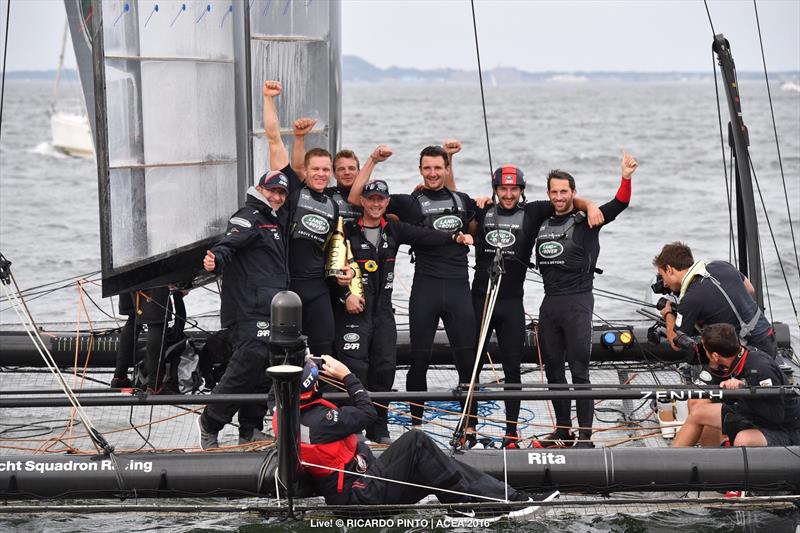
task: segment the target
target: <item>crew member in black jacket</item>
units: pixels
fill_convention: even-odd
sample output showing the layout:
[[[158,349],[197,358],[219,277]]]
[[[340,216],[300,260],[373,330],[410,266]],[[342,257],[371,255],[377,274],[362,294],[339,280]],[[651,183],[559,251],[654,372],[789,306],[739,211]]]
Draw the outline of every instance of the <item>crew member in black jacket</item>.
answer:
[[[501,505],[507,494],[510,502],[529,502],[550,500],[558,496],[558,492],[532,496],[508,486],[484,473],[449,457],[423,432],[416,430],[406,432],[376,459],[367,445],[356,435],[376,422],[377,413],[361,382],[344,364],[329,356],[323,356],[323,374],[343,383],[351,399],[351,405],[339,407],[321,398],[318,389],[318,367],[308,358],[302,379],[300,461],[313,481],[316,490],[329,505],[360,505],[413,504],[434,493],[441,503],[498,502],[502,516],[513,518],[522,517],[536,510],[536,506],[508,508]],[[273,416],[273,427],[277,436],[277,416]]]
[[[203,263],[205,270],[222,275],[221,308],[221,325],[234,331],[234,350],[223,377],[213,390],[212,394],[255,393],[267,393],[270,385],[266,372],[270,334],[270,309],[272,297],[289,286],[288,267],[283,231],[285,223],[281,208],[285,201],[288,190],[288,178],[280,172],[271,172],[261,177],[258,185],[248,190],[245,205],[230,218],[226,235],[208,251]],[[262,404],[208,404],[199,420],[201,448],[218,448],[218,433],[238,410],[240,444],[263,439],[263,420],[266,413],[266,402]]]
[[[589,383],[589,364],[592,344],[593,280],[600,248],[599,233],[602,226],[589,227],[585,215],[574,208],[575,181],[571,174],[555,169],[548,174],[548,193],[556,214],[540,227],[535,246],[536,262],[543,279],[545,296],[540,307],[539,322],[539,335],[548,383],[566,383],[564,363],[568,363],[573,383]],[[637,166],[635,159],[626,152],[621,163],[622,180],[614,199],[600,207],[606,224],[613,221],[629,204],[631,193],[631,177]],[[574,439],[571,429],[571,400],[552,400],[557,424],[556,431],[533,444],[548,447],[570,445]],[[594,401],[590,399],[576,400],[579,440],[574,446],[592,448],[591,433],[594,411]]]
[[[352,293],[345,287],[340,288],[341,304],[335,307],[337,329],[336,338],[336,351],[338,356],[372,392],[391,391],[396,369],[396,346],[397,334],[391,298],[393,289],[395,259],[400,245],[407,244],[414,246],[444,246],[455,242],[465,245],[472,244],[472,236],[463,233],[451,234],[384,218],[390,197],[388,185],[382,180],[372,180],[365,186],[362,195],[363,216],[345,225],[345,236],[349,241],[356,261],[363,277],[364,299]],[[388,444],[390,440],[387,425],[387,409],[378,406],[378,417],[375,424],[367,428],[367,438],[375,442]]]
[[[787,446],[800,444],[800,400],[795,396],[781,396],[760,399],[756,397],[731,401],[724,400],[720,403],[707,403],[696,406],[685,421],[673,441],[672,447],[686,447],[696,445],[705,426],[722,430],[734,446]],[[702,334],[702,342],[709,360],[708,371],[724,380],[719,384],[722,389],[738,389],[746,387],[780,386],[789,384],[785,375],[771,356],[755,348],[742,346],[734,326],[727,323],[706,325]]]

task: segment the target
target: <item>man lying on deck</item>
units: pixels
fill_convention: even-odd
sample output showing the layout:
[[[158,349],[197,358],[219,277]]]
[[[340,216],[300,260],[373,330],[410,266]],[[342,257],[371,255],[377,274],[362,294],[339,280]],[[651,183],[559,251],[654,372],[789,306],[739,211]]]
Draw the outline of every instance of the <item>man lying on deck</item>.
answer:
[[[559,492],[530,495],[506,485],[492,477],[447,456],[424,432],[417,430],[408,431],[375,458],[370,449],[358,436],[364,429],[371,426],[378,416],[367,392],[356,376],[340,361],[325,354],[321,371],[326,376],[342,382],[351,399],[351,405],[339,407],[321,398],[318,387],[319,370],[310,358],[306,362],[301,383],[301,439],[300,460],[312,479],[316,490],[329,505],[370,505],[413,504],[432,494],[442,503],[475,503],[498,502],[497,508],[491,507],[495,518],[521,518],[534,512],[538,507],[534,505],[521,508],[504,505],[507,496],[510,502],[531,502],[548,501],[557,497]],[[278,430],[275,415],[272,424],[277,436]],[[486,516],[486,508],[480,508],[481,515]]]
[[[705,426],[720,429],[735,446],[783,446],[800,444],[800,399],[793,397],[772,397],[761,399],[743,399],[731,402],[700,404],[691,412],[673,441],[672,447],[686,447],[696,445]],[[709,359],[709,371],[725,380],[720,383],[722,389],[734,389],[750,387],[788,385],[786,377],[771,356],[755,348],[742,346],[734,326],[725,322],[706,326],[703,331],[702,342]]]

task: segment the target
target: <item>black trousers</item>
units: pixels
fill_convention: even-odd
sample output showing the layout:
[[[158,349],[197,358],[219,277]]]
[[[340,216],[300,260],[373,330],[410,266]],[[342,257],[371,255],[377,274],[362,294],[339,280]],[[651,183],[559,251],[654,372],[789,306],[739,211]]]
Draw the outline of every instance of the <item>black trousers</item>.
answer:
[[[330,292],[326,281],[322,278],[307,280],[292,280],[290,284],[290,290],[295,292],[300,296],[303,306],[302,331],[308,338],[309,349],[314,356],[333,355],[334,321]]]
[[[475,357],[475,319],[468,280],[441,279],[415,275],[409,301],[409,321],[412,361],[407,377],[407,391],[427,391],[427,372],[431,358],[433,342],[440,318],[443,322],[450,345],[453,351],[454,361],[460,383],[468,383],[471,378]],[[422,424],[423,406],[411,406],[412,424]],[[472,417],[469,424],[474,426],[476,420]]]
[[[165,288],[154,289],[137,292],[122,293],[119,297],[119,306],[121,314],[127,314],[128,318],[120,334],[120,344],[117,352],[114,377],[126,377],[129,367],[136,365],[135,357],[137,349],[138,337],[144,324],[148,324],[147,344],[146,342],[145,371],[147,375],[147,388],[157,389],[163,380],[164,366],[163,361],[159,364],[165,348],[164,327],[172,315],[169,289]]]
[[[268,364],[270,331],[268,317],[261,321],[249,321],[238,323],[234,326],[234,350],[223,376],[211,394],[233,394],[260,393],[264,394],[264,402],[255,404],[242,404],[228,403],[207,405],[202,414],[202,423],[208,431],[216,433],[229,423],[238,410],[239,428],[240,435],[249,437],[254,429],[263,430],[263,421],[267,411],[267,394],[271,385],[271,381],[265,372]]]
[[[350,489],[350,504],[413,504],[433,493],[441,503],[487,502],[492,500],[477,498],[435,490],[441,489],[505,500],[507,489],[509,499],[517,493],[515,489],[484,473],[447,456],[425,433],[412,429],[390,445],[368,469],[366,474],[392,480],[408,482],[421,486],[414,486],[367,478]]]
[[[566,383],[565,360],[569,367],[573,384],[589,383],[589,364],[591,352],[593,293],[585,293],[556,296],[546,295],[540,307],[539,322],[539,339],[541,343],[543,360],[548,383]],[[590,433],[594,414],[594,399],[582,399],[576,401],[578,423],[584,434]],[[558,426],[571,427],[571,400],[552,400]]]
[[[347,366],[370,392],[388,392],[392,390],[396,369],[396,355],[397,333],[395,320],[391,308],[387,305],[376,308],[376,302],[368,301],[365,310],[358,314],[348,314],[343,304],[336,305],[334,314],[336,326],[335,349],[337,358]],[[370,427],[366,428],[366,437],[372,440],[389,436],[386,407],[375,405],[379,419]]]
[[[499,353],[494,354],[493,361],[501,358],[505,384],[521,383],[521,375],[520,371],[524,348],[525,324],[522,297],[514,298],[497,298],[494,310],[489,326],[486,331],[486,340],[490,339],[492,331],[496,332],[498,343]],[[506,435],[517,435],[517,422],[519,417],[520,405],[520,400],[505,400],[506,414]],[[486,297],[486,293],[473,292],[472,296],[476,323],[476,331],[479,338]],[[488,361],[487,353],[485,343],[482,358],[482,365]]]
[[[163,381],[164,375],[164,363],[160,360],[164,350],[163,344],[164,338],[164,323],[150,323],[148,329],[146,348],[146,355],[144,360],[147,377],[147,388],[157,389]],[[122,329],[120,336],[120,343],[116,358],[115,377],[126,377],[130,367],[135,365],[135,356],[138,339],[142,326],[137,324],[136,316],[131,314]]]

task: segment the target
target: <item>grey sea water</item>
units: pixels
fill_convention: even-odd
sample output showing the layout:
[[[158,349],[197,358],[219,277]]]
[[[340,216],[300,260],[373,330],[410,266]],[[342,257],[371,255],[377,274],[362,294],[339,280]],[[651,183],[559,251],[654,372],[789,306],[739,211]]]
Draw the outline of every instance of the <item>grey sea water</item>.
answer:
[[[704,82],[644,83],[550,83],[512,87],[487,87],[487,111],[493,165],[516,163],[526,172],[528,199],[545,199],[545,175],[552,167],[567,170],[576,177],[579,194],[600,203],[612,198],[619,183],[619,164],[623,149],[635,155],[641,166],[634,176],[632,205],[601,233],[601,254],[598,265],[605,272],[596,278],[596,287],[651,302],[652,258],[666,242],[681,240],[691,245],[697,258],[729,260],[728,211],[713,80]],[[48,106],[52,88],[50,83],[7,81],[0,158],[0,251],[11,260],[20,287],[26,288],[97,271],[100,260],[95,162],[61,156],[50,147]],[[429,86],[407,85],[346,85],[343,104],[343,146],[354,149],[364,160],[378,142],[392,146],[395,156],[378,167],[374,175],[387,180],[393,192],[409,192],[420,179],[416,167],[420,147],[458,137],[465,147],[454,163],[460,189],[474,196],[488,195],[488,158],[478,84]],[[769,288],[768,313],[776,321],[788,322],[797,348],[800,336],[789,294],[800,304],[800,285],[764,82],[741,83],[744,119],[749,127],[753,162],[777,246],[777,254],[760,205],[760,231]],[[617,515],[528,524],[524,531],[672,531],[681,528],[697,531],[796,531],[799,515],[759,512],[690,514],[674,511],[643,516]],[[113,520],[116,529],[195,531],[260,531],[281,526],[261,526],[261,519],[245,516],[125,516],[0,517],[3,529],[61,531],[101,531]],[[771,88],[795,237],[800,237],[800,92],[781,90],[778,82]],[[87,322],[75,286],[30,298],[31,311],[39,322]],[[613,321],[636,318],[636,305],[596,296],[597,320]],[[219,309],[217,296],[199,289],[187,299],[190,314],[213,314]],[[405,299],[413,271],[406,254],[399,258],[397,298]],[[526,290],[526,311],[535,317],[543,293],[533,274]],[[79,108],[81,104],[78,85],[71,85],[60,106]],[[90,282],[85,287],[105,312],[113,313],[113,302],[101,299],[99,287]],[[14,324],[18,319],[5,303],[0,304],[0,324]],[[92,320],[105,318],[99,310],[84,300]],[[303,523],[291,526],[294,531],[310,529]]]

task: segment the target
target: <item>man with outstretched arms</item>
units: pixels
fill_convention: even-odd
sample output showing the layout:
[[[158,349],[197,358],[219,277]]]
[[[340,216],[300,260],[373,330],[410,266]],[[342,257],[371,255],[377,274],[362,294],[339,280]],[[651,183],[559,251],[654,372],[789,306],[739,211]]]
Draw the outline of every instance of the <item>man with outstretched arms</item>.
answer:
[[[263,119],[269,147],[270,168],[279,169],[289,179],[289,196],[287,201],[289,213],[288,229],[290,278],[290,289],[299,295],[303,304],[303,331],[308,337],[309,348],[313,354],[328,354],[332,352],[334,333],[334,322],[329,289],[325,279],[325,250],[329,236],[335,231],[339,212],[336,203],[324,193],[330,177],[332,164],[330,153],[320,147],[309,150],[305,155],[305,181],[301,180],[290,166],[288,153],[280,135],[280,127],[273,99],[281,93],[281,84],[277,81],[265,81],[263,88]]]
[[[336,185],[325,189],[325,193],[332,198],[339,208],[339,212],[345,222],[355,221],[363,212],[361,207],[349,203],[348,198],[351,187],[360,169],[360,161],[352,150],[343,149],[336,153],[333,159],[333,169]],[[296,119],[293,125],[294,139],[292,147],[291,164],[296,173],[303,179],[305,175],[304,159],[305,155],[305,136],[313,130],[316,120],[309,118]]]
[[[407,376],[406,388],[410,391],[427,391],[426,377],[438,323],[442,318],[453,353],[459,381],[466,384],[470,380],[475,357],[475,320],[470,293],[468,274],[467,247],[454,241],[442,246],[416,246],[412,249],[415,256],[415,271],[409,303],[409,322],[412,357],[412,363]],[[387,213],[395,215],[404,222],[437,230],[449,235],[466,232],[473,221],[476,208],[474,200],[464,193],[452,191],[445,186],[448,175],[449,154],[440,146],[429,146],[421,151],[419,169],[424,181],[423,187],[410,194],[391,194]],[[362,190],[377,162],[374,152],[364,165],[351,190],[349,200],[353,203],[361,201]],[[412,425],[422,424],[423,406],[411,405]],[[375,151],[380,154],[389,149],[380,145]]]
[[[345,225],[345,236],[349,240],[355,260],[362,275],[364,298],[351,293],[345,286],[340,289],[341,304],[335,307],[337,329],[336,336],[336,354],[372,392],[391,391],[396,369],[396,327],[392,305],[392,297],[395,261],[399,246],[405,244],[416,246],[444,246],[456,242],[465,246],[472,243],[472,236],[463,233],[451,234],[384,218],[390,199],[388,184],[382,180],[374,180],[367,183],[362,193],[363,216]],[[378,443],[390,443],[386,408],[379,405],[377,422],[367,428],[367,438]],[[388,157],[378,147],[371,157],[377,159]]]
[[[757,348],[775,357],[777,349],[772,326],[753,298],[755,291],[749,280],[731,264],[723,261],[694,261],[690,247],[680,242],[673,242],[664,246],[653,262],[667,287],[678,297],[677,310],[669,302],[661,312],[666,322],[667,336],[673,349],[680,350],[674,341],[679,334],[693,336],[704,324],[727,323],[735,327],[743,343]]]
[[[589,365],[592,344],[593,280],[600,248],[599,235],[601,228],[613,221],[629,204],[631,193],[631,177],[637,166],[636,160],[626,152],[621,163],[622,176],[621,183],[614,198],[599,208],[605,221],[603,225],[590,227],[585,215],[574,206],[574,199],[576,194],[575,181],[571,175],[561,170],[552,170],[548,176],[548,194],[556,214],[543,223],[539,230],[535,246],[536,262],[543,279],[545,296],[540,307],[539,322],[539,335],[548,383],[566,383],[564,363],[568,363],[573,383],[589,383]],[[571,431],[571,400],[553,400],[557,428],[554,432],[534,443],[540,446],[569,446],[575,438]],[[575,446],[581,448],[594,448],[591,438],[594,409],[593,399],[575,400],[579,429],[579,439]]]
[[[222,275],[221,306],[221,326],[233,330],[234,351],[223,376],[211,393],[218,394],[267,393],[270,385],[266,372],[270,334],[271,301],[275,294],[289,286],[289,276],[285,238],[285,213],[281,209],[287,196],[289,180],[282,172],[269,172],[260,178],[257,186],[248,190],[244,206],[229,219],[227,234],[208,251],[202,263],[206,271]],[[205,449],[218,447],[218,434],[238,410],[240,444],[265,439],[262,430],[266,408],[264,404],[208,404],[199,420],[201,447]]]
[[[765,398],[753,393],[751,398],[736,400],[724,400],[719,403],[706,402],[692,410],[674,439],[672,447],[695,446],[705,428],[720,430],[727,435],[731,444],[735,446],[787,446],[800,444],[800,401],[797,397],[781,396]],[[709,360],[707,370],[719,380],[721,389],[736,389],[788,385],[788,379],[772,356],[756,348],[743,346],[734,325],[728,323],[708,324],[702,332],[702,343]]]
[[[413,430],[406,432],[376,458],[357,434],[374,423],[377,414],[363,385],[344,364],[329,356],[324,356],[321,370],[309,357],[306,361],[301,382],[300,407],[300,462],[312,481],[316,492],[322,495],[328,505],[383,505],[416,503],[429,495],[435,495],[441,503],[464,503],[497,502],[497,508],[481,508],[482,519],[523,518],[539,509],[535,502],[552,500],[558,496],[558,492],[531,495],[515,489],[482,472],[448,457],[423,431]],[[341,381],[350,396],[350,406],[337,406],[321,398],[318,387],[320,373],[326,377]],[[278,435],[277,416],[273,416],[273,429]],[[529,505],[508,505],[508,502],[525,502]]]
[[[556,213],[550,201],[526,202],[523,195],[526,183],[522,170],[513,165],[504,165],[495,171],[492,178],[492,185],[497,197],[497,205],[488,205],[477,210],[476,217],[478,228],[476,235],[476,265],[472,288],[472,296],[479,337],[482,323],[486,313],[487,294],[490,284],[490,272],[495,265],[497,250],[501,250],[503,275],[501,279],[492,316],[483,334],[487,341],[494,329],[497,335],[505,383],[513,384],[520,383],[520,368],[524,346],[525,314],[523,304],[524,284],[530,263],[532,248],[541,223]],[[506,400],[506,433],[502,447],[516,448],[518,439],[517,424],[520,406],[519,400]],[[590,224],[597,225],[602,224],[602,214],[593,203],[575,197],[575,207],[588,212]]]

